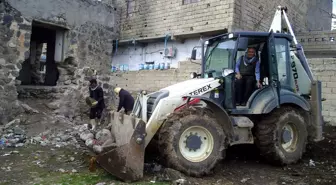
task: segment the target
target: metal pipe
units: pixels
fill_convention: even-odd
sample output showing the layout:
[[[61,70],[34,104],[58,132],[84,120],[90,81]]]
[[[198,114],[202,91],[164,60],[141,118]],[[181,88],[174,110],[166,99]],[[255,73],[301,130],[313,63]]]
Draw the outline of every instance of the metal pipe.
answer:
[[[206,42],[202,41],[201,56],[201,64],[202,62],[201,69],[201,78],[204,78],[205,68],[205,62],[204,49],[205,43]]]

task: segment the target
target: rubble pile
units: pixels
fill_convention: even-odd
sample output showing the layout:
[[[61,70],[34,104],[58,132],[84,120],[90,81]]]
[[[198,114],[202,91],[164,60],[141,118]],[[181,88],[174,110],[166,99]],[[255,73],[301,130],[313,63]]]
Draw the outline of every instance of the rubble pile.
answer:
[[[7,124],[2,128],[0,128],[0,148],[9,147],[22,147],[26,141],[26,137],[25,132],[22,128],[19,127],[20,121],[19,119],[15,119]]]
[[[66,130],[61,132],[56,133],[52,133],[50,130],[39,134],[39,135],[32,137],[28,142],[31,144],[39,144],[42,146],[46,146],[48,145],[56,147],[76,146],[77,148],[81,147],[77,144],[77,141],[75,137],[76,134],[75,130],[69,129]]]
[[[89,128],[88,124],[84,124],[79,130],[79,135],[80,139],[84,141],[86,146],[88,147],[96,153],[100,153],[104,151],[104,148],[110,147],[114,147],[115,145],[115,140],[112,136],[111,131],[107,128],[102,129],[95,133],[94,131],[89,130]]]
[[[42,146],[48,146],[46,145],[57,147],[73,146],[80,147],[77,143],[75,136],[77,134],[77,130],[75,129],[58,130],[56,131],[48,130],[35,136],[27,137],[26,133],[23,126],[20,126],[20,119],[15,119],[4,126],[0,130],[0,148],[11,147],[20,147],[24,146],[28,144],[38,144]]]

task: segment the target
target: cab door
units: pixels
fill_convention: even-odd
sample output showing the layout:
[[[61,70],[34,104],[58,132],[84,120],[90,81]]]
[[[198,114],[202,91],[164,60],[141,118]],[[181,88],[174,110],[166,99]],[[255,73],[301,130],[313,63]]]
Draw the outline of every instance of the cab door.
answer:
[[[272,90],[276,99],[277,107],[280,107],[280,84],[278,74],[277,61],[275,44],[274,33],[272,29],[268,37],[268,53],[269,69],[270,75],[269,84],[271,89],[272,87]]]

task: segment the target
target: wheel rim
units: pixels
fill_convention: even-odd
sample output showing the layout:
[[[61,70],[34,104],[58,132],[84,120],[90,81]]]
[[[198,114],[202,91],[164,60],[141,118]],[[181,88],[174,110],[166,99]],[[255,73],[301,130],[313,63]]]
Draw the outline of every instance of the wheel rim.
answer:
[[[287,152],[293,152],[295,151],[297,147],[298,135],[297,130],[294,124],[292,123],[288,123],[284,125],[282,129],[281,140],[281,144],[283,149]]]
[[[212,134],[205,128],[201,126],[194,126],[188,128],[182,133],[180,138],[179,141],[179,148],[180,152],[184,158],[192,162],[199,162],[203,161],[209,157],[213,149],[214,144],[214,140]]]

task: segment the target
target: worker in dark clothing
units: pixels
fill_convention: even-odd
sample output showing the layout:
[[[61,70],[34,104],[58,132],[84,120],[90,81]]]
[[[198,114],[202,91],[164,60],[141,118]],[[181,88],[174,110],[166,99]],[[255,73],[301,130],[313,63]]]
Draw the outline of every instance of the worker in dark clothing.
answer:
[[[96,122],[96,118],[100,120],[103,111],[105,107],[104,97],[104,93],[102,88],[98,85],[96,80],[95,79],[91,79],[93,80],[90,80],[90,85],[89,89],[90,91],[90,98],[94,99],[95,100],[92,104],[90,111],[90,123],[92,126],[92,130],[94,130],[95,129],[97,124]]]
[[[258,88],[261,88],[262,86],[260,82],[260,62],[256,54],[256,49],[252,47],[250,47],[249,49],[248,47],[246,54],[239,58],[237,62],[235,67],[236,77],[236,82],[235,86],[236,94],[236,101],[237,105],[245,106],[249,98],[253,92],[256,84]]]
[[[132,112],[134,104],[134,99],[129,92],[119,87],[116,87],[114,90],[114,91],[119,97],[119,103],[117,111],[118,112],[123,108],[125,109],[125,113],[128,115]]]

